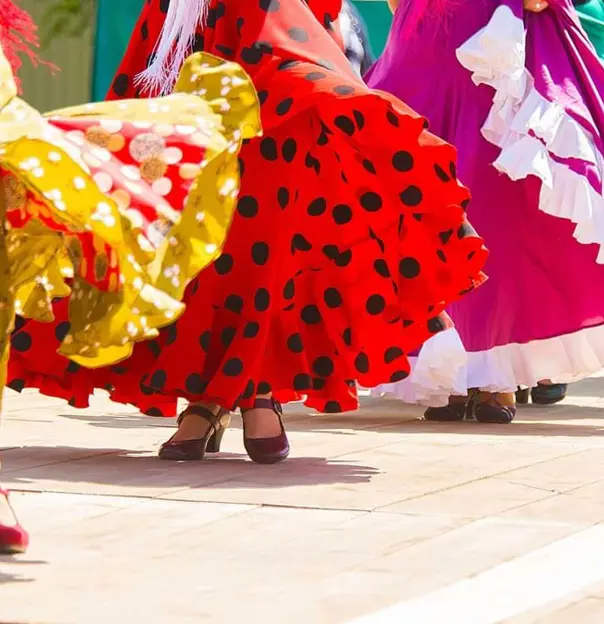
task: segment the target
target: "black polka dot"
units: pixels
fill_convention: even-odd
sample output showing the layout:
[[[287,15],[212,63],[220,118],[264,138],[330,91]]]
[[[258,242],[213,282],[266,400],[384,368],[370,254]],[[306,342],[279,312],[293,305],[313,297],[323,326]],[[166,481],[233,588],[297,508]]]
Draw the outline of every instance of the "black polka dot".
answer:
[[[31,348],[32,344],[32,339],[29,333],[22,331],[12,335],[11,340],[11,348],[18,352],[23,352],[27,351]]]
[[[341,204],[334,207],[332,213],[333,218],[336,224],[340,225],[344,225],[348,223],[351,219],[353,214],[351,208],[345,204]]]
[[[364,159],[362,163],[365,170],[374,175],[377,173],[375,166],[370,160],[366,159]]]
[[[402,371],[397,371],[392,374],[390,378],[390,383],[396,383],[401,381],[407,378],[409,374],[407,371],[404,371],[400,370]]]
[[[302,353],[304,349],[302,339],[300,333],[295,333],[290,336],[287,341],[287,345],[290,351],[297,353]]]
[[[384,357],[385,364],[389,364],[395,360],[403,356],[403,350],[398,347],[391,347],[386,350]]]
[[[268,382],[264,381],[260,381],[258,384],[257,389],[257,394],[261,395],[265,395],[270,393],[272,390],[271,386]]]
[[[233,257],[229,254],[222,254],[214,263],[214,267],[219,275],[225,275],[229,273],[232,269],[234,264]]]
[[[366,302],[366,308],[367,312],[371,315],[377,315],[383,312],[386,304],[384,299],[381,295],[375,294],[369,297]]]
[[[346,85],[339,85],[335,87],[334,87],[333,91],[338,95],[343,95],[341,96],[349,95],[355,92],[355,90],[352,86]]]
[[[170,0],[160,0],[160,11],[165,14],[168,12],[170,4]],[[148,5],[151,1],[152,0],[147,0]]]
[[[284,159],[287,163],[291,163],[294,159],[297,151],[297,145],[296,141],[292,138],[287,138],[284,142],[282,146],[282,154]]]
[[[115,79],[112,86],[112,89],[115,94],[119,96],[124,96],[129,88],[130,82],[128,75],[124,73],[120,73]]]
[[[254,243],[251,249],[251,254],[253,262],[257,265],[262,266],[266,264],[269,258],[269,247],[267,243],[260,241],[255,243]]]
[[[434,317],[428,321],[427,325],[429,332],[433,333],[437,333],[445,329],[445,325],[443,321],[440,317]]]
[[[200,335],[199,339],[199,343],[204,352],[208,353],[210,348],[211,340],[211,334],[209,330],[206,331]]]
[[[336,117],[335,122],[336,127],[346,134],[351,136],[355,133],[356,129],[354,122],[348,117],[343,115],[339,115],[341,116]]]
[[[326,384],[325,379],[319,378],[313,378],[312,381],[312,389],[316,391],[319,391],[324,389]]]
[[[404,190],[400,195],[400,198],[403,203],[408,206],[416,206],[420,204],[423,198],[423,195],[421,191],[417,186],[411,185]]]
[[[356,110],[352,112],[357,126],[359,130],[363,129],[365,125],[365,120],[364,116],[360,111]]]
[[[167,373],[163,370],[159,369],[159,370],[154,371],[150,379],[149,384],[153,389],[157,390],[161,390],[164,388],[167,378]]]
[[[308,33],[303,29],[299,27],[293,27],[289,29],[288,33],[291,39],[300,43],[308,42],[309,38]]]
[[[453,234],[453,230],[452,229],[439,233],[439,237],[443,244],[449,243],[448,242]]]
[[[270,294],[268,290],[264,288],[259,288],[256,292],[254,299],[255,310],[262,312],[265,311],[269,308],[270,304]]]
[[[269,161],[273,161],[277,160],[278,154],[276,141],[271,137],[266,137],[261,140],[260,145],[260,153],[265,159]]]
[[[291,300],[295,295],[295,284],[294,279],[289,279],[291,280],[288,280],[285,286],[283,291],[283,295],[286,300]]]
[[[456,179],[457,178],[457,174],[456,163],[452,161],[450,164],[449,169],[451,175],[453,179]]]
[[[266,90],[260,90],[262,91],[258,91],[257,96],[258,94],[258,99],[261,105],[264,105],[268,98],[269,94],[270,93]]]
[[[321,356],[314,360],[312,365],[312,369],[315,374],[320,377],[328,377],[332,374],[334,369],[334,365],[332,361],[329,357],[325,356]]]
[[[227,327],[222,330],[221,335],[221,340],[224,347],[227,348],[230,346],[235,337],[236,333],[236,328],[232,327]]]
[[[355,367],[358,372],[362,374],[365,374],[369,372],[369,360],[368,356],[364,353],[359,353],[355,359]]]
[[[342,297],[338,290],[332,287],[325,290],[324,295],[324,299],[325,303],[329,308],[334,309],[340,306],[343,302]]]
[[[249,380],[244,391],[241,396],[242,399],[248,399],[253,397],[255,393],[255,386],[253,381]]]
[[[348,347],[352,347],[352,332],[351,328],[346,328],[342,334],[342,338],[344,342]]]
[[[233,294],[226,297],[224,307],[226,309],[239,315],[242,312],[244,304],[243,298],[237,295]]]
[[[322,317],[318,308],[314,304],[310,304],[301,309],[301,318],[303,322],[310,325],[314,325],[319,323],[322,321]]]
[[[386,116],[389,123],[395,127],[399,127],[400,123],[399,117],[398,117],[394,111],[390,110],[388,110]]]
[[[276,110],[277,115],[282,116],[287,114],[290,110],[293,104],[293,98],[290,97],[283,100],[277,105]]]
[[[394,154],[392,161],[393,166],[397,171],[402,172],[407,172],[411,170],[414,165],[414,161],[413,157],[410,152],[404,151],[399,151]]]
[[[231,358],[224,364],[223,368],[223,372],[226,376],[233,377],[239,376],[243,370],[243,363],[241,359],[237,358]]]
[[[248,339],[255,338],[258,334],[260,330],[260,325],[256,322],[251,321],[245,325],[243,333],[243,337]]]
[[[261,9],[266,12],[275,12],[279,11],[281,5],[279,0],[259,0],[259,4]]]
[[[162,335],[164,339],[164,345],[168,346],[174,343],[178,337],[177,324],[175,323],[166,328],[162,331]]]
[[[290,200],[290,195],[289,190],[283,187],[279,187],[277,194],[277,199],[281,209],[285,209],[288,205]]]
[[[76,373],[80,370],[81,366],[75,362],[71,361],[70,360],[66,368],[66,372],[71,374]],[[123,367],[113,367],[112,370],[117,373],[119,374],[119,370],[123,370],[123,374],[124,373],[128,371]]]
[[[381,277],[388,278],[391,276],[389,268],[385,260],[381,259],[377,259],[374,263],[374,269]]]
[[[306,74],[305,78],[310,81],[317,81],[325,78],[326,74],[322,72],[316,71],[315,71],[307,74]]]
[[[410,279],[416,278],[419,274],[421,268],[419,262],[415,258],[407,257],[400,260],[399,265],[399,272],[401,276],[405,278]]]
[[[294,390],[301,391],[308,390],[312,388],[312,379],[310,375],[305,373],[301,373],[294,376],[293,384]]]
[[[342,412],[342,408],[339,402],[335,401],[329,401],[325,403],[324,412],[327,413],[340,413]]]
[[[325,245],[322,250],[325,256],[332,260],[338,267],[343,268],[347,266],[351,262],[352,258],[352,250],[346,250],[341,253],[336,245]]]
[[[306,252],[311,251],[312,247],[311,243],[301,234],[298,233],[293,236],[291,243],[291,252],[294,253],[297,251],[301,251]]]
[[[434,170],[438,178],[444,182],[448,182],[452,179],[450,177],[445,170],[436,163],[435,165],[434,163]]]
[[[273,50],[271,45],[265,42],[258,42],[253,43],[250,47],[241,48],[240,56],[243,62],[252,65],[259,63],[265,54],[270,55],[272,54]]]
[[[361,196],[360,201],[362,207],[369,212],[375,212],[381,209],[382,205],[382,199],[377,193],[373,192],[366,192]]]
[[[25,380],[21,379],[14,379],[7,383],[8,387],[17,392],[21,393],[25,387]]]
[[[314,217],[322,215],[325,211],[327,207],[327,203],[325,198],[320,197],[313,200],[309,205],[307,209],[308,214]]]
[[[201,377],[198,373],[192,373],[186,378],[185,383],[185,387],[187,392],[193,395],[198,395],[202,394],[205,390],[206,386]]]
[[[70,331],[70,323],[67,321],[63,321],[56,326],[55,331],[55,336],[58,341],[62,342]]]

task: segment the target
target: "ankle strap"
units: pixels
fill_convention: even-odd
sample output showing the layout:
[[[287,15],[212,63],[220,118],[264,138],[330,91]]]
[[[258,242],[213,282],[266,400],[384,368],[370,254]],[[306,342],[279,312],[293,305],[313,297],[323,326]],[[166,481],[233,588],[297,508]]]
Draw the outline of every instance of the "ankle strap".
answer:
[[[282,406],[276,399],[272,398],[256,398],[254,401],[253,406],[250,408],[241,409],[242,414],[243,414],[252,409],[268,409],[274,411],[276,414],[281,415],[283,414]]]
[[[228,412],[220,407],[217,414],[216,414],[206,407],[201,405],[189,405],[179,416],[177,422],[179,426],[185,417],[191,414],[198,416],[208,422],[212,429],[217,430],[222,427],[221,421],[223,416]]]

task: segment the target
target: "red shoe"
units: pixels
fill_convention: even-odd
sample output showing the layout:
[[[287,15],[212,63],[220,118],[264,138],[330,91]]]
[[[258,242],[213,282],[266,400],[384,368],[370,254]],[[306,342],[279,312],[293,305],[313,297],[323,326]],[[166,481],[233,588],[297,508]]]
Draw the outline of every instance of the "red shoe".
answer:
[[[20,525],[13,510],[8,497],[8,492],[0,487],[0,554],[16,554],[25,552],[29,542],[29,537],[27,533]]]

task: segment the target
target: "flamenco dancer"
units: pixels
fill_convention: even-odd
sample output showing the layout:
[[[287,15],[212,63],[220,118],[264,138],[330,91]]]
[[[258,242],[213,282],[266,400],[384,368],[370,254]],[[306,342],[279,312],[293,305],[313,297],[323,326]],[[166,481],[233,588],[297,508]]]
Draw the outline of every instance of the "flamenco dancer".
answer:
[[[154,0],[146,3],[128,51],[112,87],[111,97],[143,96],[170,89],[190,46],[242,64],[259,92],[264,136],[244,144],[240,154],[241,188],[237,210],[221,257],[187,286],[185,314],[152,342],[138,346],[131,357],[112,368],[73,371],[56,352],[59,344],[55,330],[65,311],[57,309],[55,326],[29,323],[13,336],[31,348],[12,351],[11,378],[84,407],[93,388],[110,386],[113,400],[134,404],[148,414],[175,416],[178,397],[190,402],[178,419],[178,432],[160,448],[159,457],[170,460],[200,460],[206,452],[217,452],[233,408],[243,412],[245,448],[253,461],[272,464],[288,457],[289,443],[281,421],[280,401],[304,399],[308,406],[327,413],[357,409],[356,379],[365,387],[404,379],[410,373],[406,354],[445,326],[441,314],[448,304],[480,283],[487,250],[465,219],[466,189],[456,180],[455,150],[424,130],[425,121],[395,98],[369,91],[349,65],[333,22],[341,10],[338,0],[224,0],[174,0],[169,4]]]
[[[458,146],[460,178],[472,189],[469,216],[484,237],[491,252],[486,269],[490,279],[485,286],[448,308],[466,352],[454,352],[458,340],[451,330],[429,342],[418,357],[418,369],[441,372],[438,384],[430,385],[419,375],[415,384],[382,386],[378,389],[410,400],[415,394],[426,400],[446,393],[452,395],[448,406],[427,410],[426,419],[461,420],[468,409],[468,389],[480,388],[475,407],[476,419],[488,422],[511,422],[515,413],[514,391],[519,386],[533,387],[533,401],[550,404],[564,397],[565,383],[593,374],[604,366],[604,291],[596,286],[604,281],[604,208],[603,185],[604,68],[586,37],[570,0],[407,0],[396,9],[392,31],[385,51],[367,77],[368,84],[403,98],[430,120],[432,130]],[[438,84],[439,98],[424,88],[425,83]]]
[[[182,315],[184,284],[219,255],[235,208],[239,182],[237,156],[242,138],[251,138],[259,132],[259,109],[254,88],[240,67],[200,53],[189,59],[183,68],[176,95],[147,102],[135,101],[81,106],[51,114],[47,120],[18,97],[12,70],[19,68],[19,53],[31,53],[29,45],[36,45],[35,27],[27,14],[7,0],[0,0],[0,120],[3,130],[0,146],[0,397],[5,384],[10,342],[17,353],[27,346],[27,334],[20,331],[27,317],[40,322],[52,320],[53,304],[64,312],[61,322],[51,327],[61,341],[61,352],[71,371],[83,366],[112,365],[130,354],[134,343],[157,337],[159,329]],[[29,538],[14,516],[6,491],[0,488],[0,554],[25,552]],[[16,311],[19,315],[17,328],[10,339]]]

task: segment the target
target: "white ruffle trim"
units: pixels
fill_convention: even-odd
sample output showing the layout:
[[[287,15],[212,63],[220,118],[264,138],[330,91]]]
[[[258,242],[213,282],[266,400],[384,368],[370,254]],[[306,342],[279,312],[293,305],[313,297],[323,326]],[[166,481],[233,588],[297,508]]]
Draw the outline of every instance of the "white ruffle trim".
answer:
[[[405,380],[400,382],[380,385],[372,390],[372,395],[381,397],[385,395],[393,396],[407,403],[419,404],[428,407],[435,407],[447,404],[449,396],[453,394],[463,395],[466,391],[466,376],[468,357],[457,331],[453,329],[448,329],[429,339],[423,346],[417,358],[410,358],[412,374]]]
[[[604,265],[604,195],[593,188],[585,176],[573,171],[553,158],[576,158],[595,165],[604,180],[604,159],[595,144],[593,136],[567,113],[562,106],[547,100],[535,89],[533,78],[525,67],[525,31],[523,22],[507,6],[499,6],[486,26],[472,37],[457,50],[457,57],[461,64],[471,72],[475,84],[486,84],[494,89],[493,105],[482,129],[483,137],[502,150],[493,166],[513,180],[521,180],[532,174],[542,181],[539,207],[544,213],[569,220],[576,225],[574,236],[579,243],[600,245],[596,262]]]
[[[446,405],[449,395],[464,395],[470,387],[493,392],[513,392],[520,386],[535,387],[539,381],[550,380],[556,383],[570,383],[595,374],[604,369],[604,325],[561,336],[522,344],[510,344],[494,348],[488,351],[466,353],[461,346],[461,341],[455,329],[450,329],[431,338],[425,345],[417,359],[416,369],[408,379],[398,383],[385,385],[374,389],[373,393],[382,396],[387,393],[408,403],[417,403],[428,406]]]

